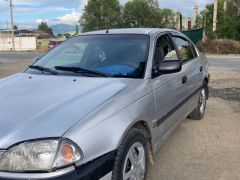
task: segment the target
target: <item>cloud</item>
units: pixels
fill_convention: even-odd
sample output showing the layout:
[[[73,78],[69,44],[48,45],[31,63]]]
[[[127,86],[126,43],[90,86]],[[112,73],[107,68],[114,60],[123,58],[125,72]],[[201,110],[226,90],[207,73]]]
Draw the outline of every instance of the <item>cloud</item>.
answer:
[[[70,24],[74,24],[78,23],[79,20],[81,15],[79,14],[81,13],[73,12],[72,13],[64,15],[64,16],[59,17],[55,18],[60,22],[58,23]]]
[[[48,19],[37,19],[36,22],[37,23],[39,24],[43,22],[48,22]]]
[[[23,6],[25,7],[20,6],[16,6],[14,7],[15,11],[15,12],[26,13],[32,13],[36,12],[41,13],[58,12],[63,12],[70,11],[71,9],[63,7],[49,7],[43,8],[36,6]]]
[[[72,13],[66,14],[63,16],[57,17],[53,19],[40,19],[40,18],[36,20],[36,23],[39,24],[42,22],[46,22],[47,24],[51,26],[51,25],[60,24],[66,24],[73,25],[77,24],[79,20],[81,15],[79,14],[81,13],[73,12]]]
[[[84,9],[88,2],[88,0],[80,0],[80,13],[82,14]]]

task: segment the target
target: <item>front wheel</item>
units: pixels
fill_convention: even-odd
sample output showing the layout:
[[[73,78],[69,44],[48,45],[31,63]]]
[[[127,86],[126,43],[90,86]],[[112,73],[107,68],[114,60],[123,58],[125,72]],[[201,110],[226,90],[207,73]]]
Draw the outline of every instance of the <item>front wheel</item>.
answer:
[[[132,129],[124,138],[118,150],[114,166],[112,180],[145,180],[147,175],[148,169],[148,148],[147,141],[143,133],[137,129]]]
[[[206,107],[207,95],[207,88],[205,85],[201,90],[198,102],[196,109],[194,109],[194,110],[189,116],[190,119],[200,120],[203,119],[205,112]]]

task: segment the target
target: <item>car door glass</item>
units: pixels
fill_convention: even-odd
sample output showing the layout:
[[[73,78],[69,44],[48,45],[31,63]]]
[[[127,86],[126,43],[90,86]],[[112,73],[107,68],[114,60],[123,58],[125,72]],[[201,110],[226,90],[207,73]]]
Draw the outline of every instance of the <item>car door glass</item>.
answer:
[[[156,57],[155,55],[157,61],[167,61],[176,60],[178,59],[177,54],[175,49],[173,49],[171,44],[167,36],[163,36],[159,38],[156,45],[155,53]]]
[[[193,59],[194,59],[194,55],[192,49],[190,45],[190,42],[184,39],[179,37],[175,37],[174,39],[176,44],[181,56],[183,64],[184,63],[189,61]]]
[[[157,69],[160,63],[160,62],[167,61],[171,61],[178,60],[177,52],[176,51],[173,47],[168,37],[169,36],[162,36],[158,38],[155,49],[154,60],[153,68],[156,69]]]
[[[191,48],[193,53],[193,57],[195,58],[199,56],[198,55],[195,47],[192,43],[189,42]]]

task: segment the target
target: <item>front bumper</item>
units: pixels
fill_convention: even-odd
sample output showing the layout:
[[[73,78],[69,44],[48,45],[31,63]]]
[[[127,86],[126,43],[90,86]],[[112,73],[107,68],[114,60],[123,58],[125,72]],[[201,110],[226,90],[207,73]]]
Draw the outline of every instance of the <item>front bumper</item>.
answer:
[[[43,180],[47,179],[52,180],[56,180],[73,179],[77,179],[76,176],[77,178],[75,171],[75,167],[73,166],[67,168],[53,172],[47,173],[14,173],[4,172],[0,172],[0,180],[17,180],[36,179]]]
[[[0,180],[30,180],[28,179],[35,180],[100,180],[98,179],[105,180],[107,177],[109,180],[109,174],[113,169],[115,158],[115,151],[113,151],[94,160],[86,164],[82,165],[78,167],[71,166],[67,168],[61,169],[57,171],[53,172],[45,173],[18,173],[0,172]]]

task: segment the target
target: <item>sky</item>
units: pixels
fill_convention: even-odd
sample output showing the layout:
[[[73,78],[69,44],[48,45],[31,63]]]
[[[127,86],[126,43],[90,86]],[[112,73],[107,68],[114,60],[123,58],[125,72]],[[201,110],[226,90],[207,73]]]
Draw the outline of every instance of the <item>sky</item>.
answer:
[[[41,21],[47,22],[50,26],[56,24],[69,24],[74,25],[77,21],[82,13],[84,8],[88,1],[89,0],[13,0],[14,24],[16,24],[21,28],[35,28]],[[169,8],[173,10],[182,12],[184,16],[191,17],[193,16],[193,7],[197,2],[199,6],[199,11],[204,10],[205,5],[214,1],[212,0],[159,0],[159,4],[161,8]],[[0,29],[9,26],[10,28],[10,17],[9,4],[9,0],[0,0]],[[126,3],[129,0],[119,0],[122,5]]]

